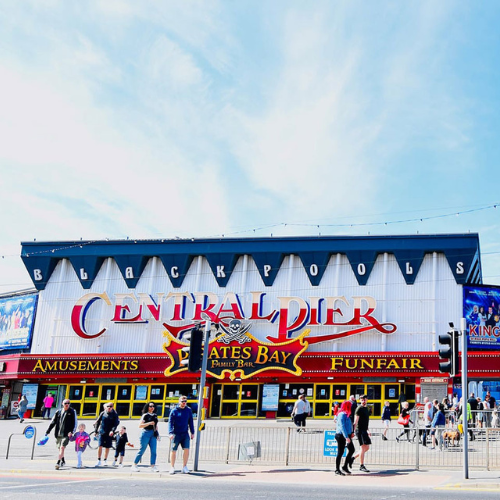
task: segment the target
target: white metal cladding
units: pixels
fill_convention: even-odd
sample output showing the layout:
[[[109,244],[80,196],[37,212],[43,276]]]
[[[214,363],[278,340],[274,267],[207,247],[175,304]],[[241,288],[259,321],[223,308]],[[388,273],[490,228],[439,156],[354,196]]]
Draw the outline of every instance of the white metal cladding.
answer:
[[[462,286],[457,285],[444,254],[426,254],[414,285],[406,285],[394,255],[386,254],[379,255],[366,286],[359,286],[346,255],[333,254],[319,286],[312,287],[300,259],[293,255],[285,257],[272,287],[265,287],[253,259],[247,256],[240,257],[226,287],[222,288],[218,286],[207,260],[203,257],[194,258],[181,289],[174,289],[163,266],[157,257],[150,259],[134,291],[128,288],[114,260],[108,257],[100,270],[90,290],[83,289],[72,267],[67,260],[60,261],[45,289],[41,291],[31,352],[35,354],[114,353],[162,353],[164,327],[161,321],[168,321],[173,311],[172,300],[163,301],[160,323],[150,317],[147,323],[133,324],[113,323],[115,294],[149,294],[157,301],[171,292],[211,292],[217,294],[220,303],[226,293],[233,292],[239,295],[245,316],[250,316],[251,292],[265,292],[263,316],[278,308],[278,297],[296,296],[309,301],[311,297],[344,296],[351,306],[342,308],[346,319],[351,319],[353,296],[368,296],[376,299],[377,307],[373,315],[380,323],[393,323],[398,327],[395,333],[387,335],[374,331],[308,346],[308,352],[432,351],[436,349],[436,335],[447,330],[449,320],[459,324],[462,307]],[[106,327],[106,333],[94,339],[83,339],[77,336],[71,325],[71,312],[77,301],[86,293],[105,293],[109,295],[112,306],[100,300],[90,307],[86,322],[87,332],[95,333]],[[277,336],[278,324],[255,320],[249,332],[261,340]],[[337,333],[353,327],[339,326],[311,326],[311,336]],[[137,303],[127,300],[132,316],[137,312]],[[193,307],[188,301],[185,316],[190,319]],[[293,305],[290,316],[291,320],[298,309]]]

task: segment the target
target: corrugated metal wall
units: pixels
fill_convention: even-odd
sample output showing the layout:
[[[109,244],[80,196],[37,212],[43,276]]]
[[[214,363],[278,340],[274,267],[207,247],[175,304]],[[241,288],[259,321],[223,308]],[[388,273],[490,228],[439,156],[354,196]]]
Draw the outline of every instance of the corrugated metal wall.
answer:
[[[250,315],[251,292],[265,292],[263,315],[278,308],[278,297],[295,296],[302,298],[344,296],[351,307],[345,307],[345,320],[350,319],[353,296],[371,296],[377,301],[377,309],[373,315],[380,323],[387,322],[397,324],[397,331],[390,335],[372,331],[337,340],[311,345],[308,352],[432,351],[436,348],[436,334],[447,330],[449,320],[458,323],[462,313],[462,287],[456,283],[444,254],[427,254],[413,285],[406,285],[396,260],[392,254],[379,255],[366,286],[359,286],[345,255],[332,255],[319,287],[312,287],[300,259],[292,255],[285,258],[273,286],[265,287],[252,258],[245,256],[240,257],[226,288],[219,288],[207,261],[202,256],[194,259],[181,289],[174,289],[159,259],[155,257],[150,259],[134,291],[128,289],[114,260],[107,258],[90,290],[82,289],[73,269],[67,260],[59,262],[45,290],[41,292],[31,352],[35,354],[66,353],[162,353],[164,326],[154,320],[139,324],[113,324],[115,294],[142,293],[150,294],[156,301],[159,293],[166,295],[170,292],[212,292],[219,296],[219,302],[229,291],[239,294],[246,317]],[[71,325],[71,313],[76,301],[88,292],[108,294],[112,302],[111,307],[100,300],[90,307],[85,327],[90,334],[107,329],[103,335],[94,339],[83,339],[77,336]],[[277,323],[272,324],[262,321],[254,321],[249,332],[259,339],[277,336]],[[338,333],[350,327],[317,327],[312,327],[311,335]],[[163,302],[162,321],[168,321],[173,311],[172,301]],[[136,314],[137,304],[129,300],[131,316]],[[188,319],[193,308],[188,302],[186,310]],[[293,307],[290,322],[294,315]]]

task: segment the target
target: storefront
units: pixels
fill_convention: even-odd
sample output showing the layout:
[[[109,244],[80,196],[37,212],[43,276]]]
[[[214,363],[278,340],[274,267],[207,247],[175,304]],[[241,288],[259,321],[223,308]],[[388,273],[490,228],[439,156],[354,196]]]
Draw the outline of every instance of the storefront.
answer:
[[[449,320],[458,324],[463,312],[463,284],[481,284],[479,241],[476,234],[431,236],[280,238],[238,239],[23,243],[22,257],[40,297],[30,353],[3,357],[7,369],[0,376],[39,384],[38,400],[51,386],[71,399],[81,418],[95,418],[104,401],[113,401],[121,417],[138,417],[146,400],[157,402],[164,417],[182,393],[197,407],[199,374],[189,373],[183,363],[185,336],[196,324],[212,323],[208,362],[206,410],[211,418],[287,418],[298,395],[303,393],[312,404],[314,418],[331,418],[333,404],[354,395],[368,394],[374,417],[379,415],[385,400],[395,409],[401,400],[419,401],[422,385],[440,382],[451,395],[453,383],[438,372],[437,334],[447,331]],[[500,378],[495,358],[488,352],[479,366],[484,379]]]

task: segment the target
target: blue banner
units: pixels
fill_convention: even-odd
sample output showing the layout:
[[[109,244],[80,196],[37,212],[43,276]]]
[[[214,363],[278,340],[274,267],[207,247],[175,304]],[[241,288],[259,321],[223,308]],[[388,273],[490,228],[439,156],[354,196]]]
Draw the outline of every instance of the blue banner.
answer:
[[[463,286],[463,315],[466,319],[466,328],[468,344],[468,349],[475,350],[500,350],[500,287],[482,286]]]
[[[0,350],[29,348],[30,347],[36,312],[38,294],[9,297],[0,299]]]

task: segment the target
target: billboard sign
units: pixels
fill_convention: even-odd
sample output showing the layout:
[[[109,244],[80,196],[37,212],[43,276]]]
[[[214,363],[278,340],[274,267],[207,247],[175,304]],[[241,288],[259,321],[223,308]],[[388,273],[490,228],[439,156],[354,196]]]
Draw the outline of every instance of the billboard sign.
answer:
[[[0,350],[17,349],[30,348],[38,298],[38,294],[27,295],[8,297],[0,299]]]
[[[500,287],[484,286],[463,286],[463,314],[466,319],[466,328],[468,344],[468,349],[485,350],[500,350]]]

